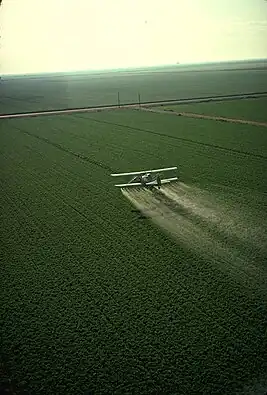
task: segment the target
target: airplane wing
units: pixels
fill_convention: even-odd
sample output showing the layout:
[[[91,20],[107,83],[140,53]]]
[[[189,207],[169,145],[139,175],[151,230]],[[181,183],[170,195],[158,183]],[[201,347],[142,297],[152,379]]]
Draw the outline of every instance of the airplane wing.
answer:
[[[135,184],[134,182],[132,183],[118,184],[114,186],[122,188],[123,187],[144,186],[142,184],[137,182]],[[163,184],[178,180],[178,177],[174,177],[170,178],[161,180],[161,184]],[[157,180],[152,180],[154,181],[148,182],[147,181],[146,185],[157,185]]]
[[[161,180],[161,184],[163,184],[178,180],[178,177],[174,177],[170,178]],[[152,180],[154,181],[148,182],[147,181],[146,185],[157,185],[157,180]]]
[[[161,180],[161,184],[169,183],[173,181],[177,181],[178,179],[178,177],[172,177],[174,178],[170,178]]]
[[[175,170],[178,168],[176,167],[172,167],[168,168],[157,169],[149,170],[145,170],[137,172],[120,173],[112,174],[110,175],[115,177],[118,176],[136,175],[137,175],[149,173],[163,172],[164,171]]]
[[[111,174],[111,176],[115,177],[120,176],[133,175],[137,175],[144,174],[147,172],[145,171],[141,171],[137,172],[133,172],[123,173]]]
[[[118,184],[114,186],[119,187],[121,187],[119,188],[126,187],[139,186],[143,185],[140,183],[127,183],[123,184]]]
[[[152,173],[158,172],[162,172],[171,170],[175,170],[178,168],[176,167],[170,167],[168,168],[157,169],[147,171],[149,172]]]

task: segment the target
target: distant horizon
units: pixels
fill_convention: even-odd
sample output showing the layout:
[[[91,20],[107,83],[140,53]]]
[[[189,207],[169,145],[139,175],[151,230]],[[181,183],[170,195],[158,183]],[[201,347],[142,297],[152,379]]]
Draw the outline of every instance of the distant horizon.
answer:
[[[174,67],[183,66],[211,65],[228,64],[238,63],[255,62],[267,62],[267,57],[265,58],[258,58],[238,59],[232,60],[234,59],[227,60],[215,61],[181,62],[165,64],[158,64],[146,66],[134,66],[120,67],[100,68],[84,69],[70,70],[48,71],[30,72],[24,73],[26,72],[14,73],[4,73],[0,74],[0,76],[19,76],[38,75],[61,74],[89,73],[98,72],[112,72],[128,70],[140,70],[138,69],[146,70],[158,68]]]
[[[178,63],[182,65],[207,64],[229,62],[250,61],[267,58],[267,2],[262,0],[225,0],[220,2],[212,0],[166,0],[162,3],[151,0],[75,0],[49,0],[45,2],[40,0],[31,0],[19,1],[2,1],[0,14],[1,34],[1,52],[0,75],[21,75],[85,71],[86,72],[99,72],[126,69],[134,69],[170,66]]]

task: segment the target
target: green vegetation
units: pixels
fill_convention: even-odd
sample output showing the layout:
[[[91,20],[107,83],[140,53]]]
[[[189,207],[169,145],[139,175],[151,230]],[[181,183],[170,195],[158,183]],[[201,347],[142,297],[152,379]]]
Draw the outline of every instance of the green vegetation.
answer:
[[[177,244],[148,221],[140,221],[118,189],[114,188],[110,172],[176,165],[184,182],[214,191],[218,188],[221,199],[228,203],[246,204],[257,226],[264,223],[263,206],[267,192],[267,137],[265,128],[242,125],[234,125],[145,112],[121,110],[112,112],[2,120],[0,150],[1,160],[2,252],[1,277],[2,357],[10,378],[20,387],[25,388],[32,394],[76,394],[125,393],[233,394],[256,393],[255,388],[265,377],[267,364],[266,353],[266,299],[266,259],[254,256],[255,273],[249,273],[232,262],[224,262],[214,255],[205,259],[188,245]]]
[[[130,73],[121,71],[116,73],[89,73],[88,75],[79,73],[75,74],[32,76],[20,78],[4,78],[1,84],[0,113],[9,113],[48,110],[64,108],[73,108],[102,105],[118,104],[118,91],[120,95],[120,103],[138,103],[138,92],[142,102],[188,98],[193,97],[205,97],[217,95],[226,95],[255,92],[267,92],[267,70],[259,65],[254,69],[250,64],[251,70],[242,69],[220,70],[214,66],[208,66],[208,70],[195,70],[191,67],[186,67],[174,69],[165,68],[162,72],[144,71]]]
[[[232,118],[235,118],[263,122],[267,122],[267,98],[258,98],[256,99],[252,99],[234,100],[222,102],[206,102],[191,104],[170,105],[164,106],[159,106],[160,109],[176,111],[177,112],[193,112],[199,114]]]

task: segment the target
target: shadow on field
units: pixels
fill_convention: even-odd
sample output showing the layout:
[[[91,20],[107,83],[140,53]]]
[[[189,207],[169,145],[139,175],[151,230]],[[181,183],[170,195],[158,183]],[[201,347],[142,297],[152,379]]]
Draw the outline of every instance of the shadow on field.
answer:
[[[230,200],[223,202],[217,199],[215,195],[208,191],[182,183],[177,183],[162,186],[160,190],[155,188],[152,190],[136,188],[122,188],[123,195],[135,206],[135,211],[139,211],[142,218],[149,218],[158,226],[170,234],[177,242],[215,262],[223,269],[249,282],[254,279],[254,282],[266,284],[267,280],[266,269],[263,265],[267,255],[267,235],[266,228],[260,218],[249,214],[247,206],[241,207]]]

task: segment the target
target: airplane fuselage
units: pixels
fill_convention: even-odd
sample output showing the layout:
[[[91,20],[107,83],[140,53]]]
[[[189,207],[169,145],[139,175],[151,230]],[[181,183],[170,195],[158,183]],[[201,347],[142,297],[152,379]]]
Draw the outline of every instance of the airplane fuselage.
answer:
[[[152,173],[147,173],[141,176],[141,182],[145,183],[149,182],[153,180],[153,178],[151,174]]]
[[[161,185],[161,179],[159,174],[151,173],[149,172],[140,176],[139,181],[143,186],[148,186],[146,187],[151,188],[154,186],[152,185],[146,185],[154,181],[156,181],[156,186],[157,184],[159,189]]]

